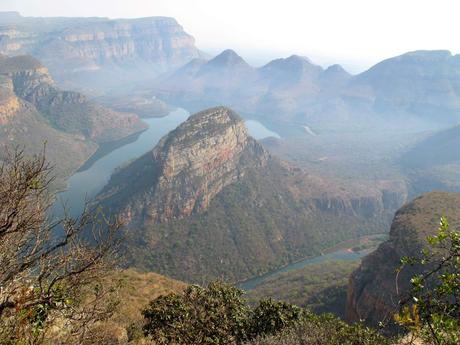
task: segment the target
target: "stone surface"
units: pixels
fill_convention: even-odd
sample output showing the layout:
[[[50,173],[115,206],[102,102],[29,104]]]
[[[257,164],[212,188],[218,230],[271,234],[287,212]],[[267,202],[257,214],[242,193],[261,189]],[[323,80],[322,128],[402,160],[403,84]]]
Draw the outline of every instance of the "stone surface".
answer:
[[[348,291],[346,317],[348,321],[353,322],[363,320],[372,325],[376,326],[381,321],[393,321],[393,315],[399,311],[399,301],[406,299],[410,286],[410,278],[421,272],[419,267],[405,267],[397,277],[396,269],[400,266],[400,259],[404,256],[420,257],[420,251],[427,245],[426,236],[436,234],[441,216],[446,216],[452,227],[457,228],[460,223],[460,193],[432,192],[417,198],[400,209],[396,214],[391,227],[389,240],[380,245],[378,249],[364,258],[359,268],[350,276]]]

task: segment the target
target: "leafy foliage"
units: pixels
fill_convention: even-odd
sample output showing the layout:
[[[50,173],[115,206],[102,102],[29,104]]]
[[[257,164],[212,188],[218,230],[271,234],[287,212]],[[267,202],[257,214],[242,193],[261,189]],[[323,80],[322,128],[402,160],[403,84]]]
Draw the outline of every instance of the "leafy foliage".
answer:
[[[460,233],[450,228],[447,218],[442,217],[438,231],[436,235],[427,237],[429,248],[425,248],[422,252],[422,258],[405,257],[401,260],[403,265],[422,265],[426,270],[422,273],[414,276],[411,280],[412,289],[409,300],[404,301],[404,308],[395,318],[399,324],[405,326],[428,343],[447,345],[460,344]]]
[[[248,327],[248,317],[249,310],[244,301],[241,290],[218,282],[211,282],[206,289],[195,285],[187,288],[183,294],[172,294],[160,297],[151,302],[148,308],[144,310],[143,314],[147,321],[144,329],[146,334],[151,335],[158,344],[228,344],[239,343],[246,338],[246,331]]]
[[[146,319],[145,334],[150,336],[158,344],[244,344],[296,344],[295,339],[308,339],[313,342],[299,342],[299,344],[355,344],[359,345],[382,344],[390,344],[387,340],[376,331],[365,327],[359,324],[351,326],[328,314],[321,316],[315,315],[307,310],[291,304],[270,299],[261,300],[255,308],[251,309],[244,303],[241,290],[218,282],[212,282],[205,288],[191,286],[182,294],[172,294],[155,299],[143,313]]]
[[[259,337],[247,343],[247,345],[325,345],[373,345],[377,344],[382,345],[387,345],[394,344],[392,339],[386,338],[373,329],[366,327],[361,324],[350,325],[329,314],[317,315],[309,313],[303,322],[292,328],[287,329],[274,336],[266,337]]]
[[[251,336],[266,335],[270,335],[275,334],[286,328],[294,326],[298,323],[303,320],[306,314],[305,310],[295,305],[284,302],[276,301],[272,299],[263,299],[253,311],[251,321]]]

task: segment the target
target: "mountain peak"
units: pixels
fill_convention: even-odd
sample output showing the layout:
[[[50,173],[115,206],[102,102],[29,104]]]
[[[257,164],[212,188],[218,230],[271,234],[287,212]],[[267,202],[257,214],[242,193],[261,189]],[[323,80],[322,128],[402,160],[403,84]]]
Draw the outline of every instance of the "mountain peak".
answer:
[[[329,66],[325,71],[325,73],[329,73],[334,74],[338,73],[343,74],[341,73],[349,74],[342,66],[338,64],[336,64]]]
[[[213,66],[220,66],[218,67],[227,66],[225,67],[240,65],[249,66],[246,61],[233,50],[229,49],[227,49],[212,59],[208,62],[208,65]]]
[[[313,64],[311,60],[309,58],[302,56],[294,54],[288,57],[289,58],[283,59],[287,62],[290,62],[305,63]]]
[[[216,107],[195,114],[160,140],[154,149],[115,174],[101,194],[101,200],[107,199],[108,206],[119,210],[131,223],[133,218],[144,221],[147,213],[149,223],[163,223],[176,219],[180,219],[205,210],[213,199],[224,187],[237,181],[244,176],[247,170],[252,167],[265,165],[269,154],[252,138],[248,134],[244,123],[238,115],[227,107]]]
[[[260,70],[265,77],[274,80],[276,84],[289,84],[293,82],[299,82],[303,80],[309,80],[317,78],[323,71],[322,67],[314,64],[307,58],[297,55],[291,55],[290,57],[273,60],[261,68]]]

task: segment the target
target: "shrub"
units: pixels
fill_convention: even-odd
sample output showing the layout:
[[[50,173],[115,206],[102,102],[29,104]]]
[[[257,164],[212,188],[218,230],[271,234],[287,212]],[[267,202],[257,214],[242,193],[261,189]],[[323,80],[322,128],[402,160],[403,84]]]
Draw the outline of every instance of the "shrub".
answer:
[[[295,326],[273,336],[267,337],[259,337],[247,343],[246,345],[340,345],[389,345],[394,343],[391,340],[386,338],[373,329],[364,326],[360,324],[349,325],[337,318],[329,314],[319,316],[314,314],[308,314],[302,322]]]
[[[160,297],[151,302],[143,312],[146,322],[144,329],[145,334],[151,336],[159,344],[229,344],[240,343],[246,339],[246,332],[248,328],[248,316],[249,310],[242,296],[243,292],[237,288],[218,282],[212,282],[205,288],[194,285],[187,288],[183,294],[173,294]]]
[[[252,313],[250,324],[251,329],[250,333],[251,337],[263,335],[270,335],[275,334],[284,329],[290,327],[292,327],[304,320],[306,314],[305,310],[297,306],[288,303],[272,300],[274,299],[262,299]]]
[[[422,251],[422,258],[420,259],[406,257],[402,259],[402,266],[409,265],[420,265],[425,268],[424,273],[414,276],[411,280],[412,288],[409,299],[402,303],[403,308],[399,314],[395,316],[396,321],[429,344],[456,345],[460,343],[460,233],[450,227],[447,219],[441,218],[440,224],[437,234],[427,238],[429,246]]]

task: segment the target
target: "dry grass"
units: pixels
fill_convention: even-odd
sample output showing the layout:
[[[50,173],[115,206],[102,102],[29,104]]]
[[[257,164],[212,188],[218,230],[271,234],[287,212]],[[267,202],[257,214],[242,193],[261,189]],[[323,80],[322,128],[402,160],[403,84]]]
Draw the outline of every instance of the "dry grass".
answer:
[[[150,344],[154,344],[148,339],[144,338],[142,331],[143,321],[142,311],[148,304],[152,300],[160,296],[182,291],[187,285],[186,284],[155,273],[142,273],[132,269],[118,270],[110,273],[106,279],[108,285],[117,286],[117,292],[119,303],[115,312],[109,320],[100,323],[93,327],[88,337],[88,342],[82,345],[91,344],[112,344],[116,345],[127,344],[145,345]]]

